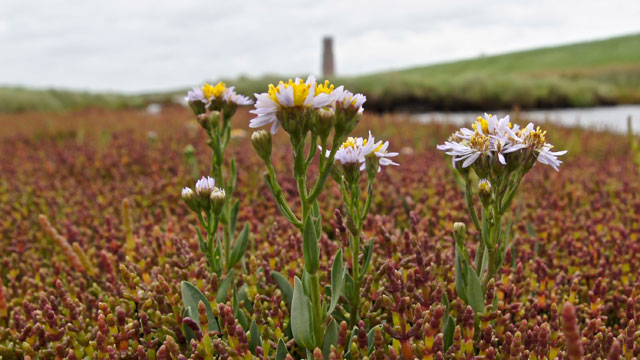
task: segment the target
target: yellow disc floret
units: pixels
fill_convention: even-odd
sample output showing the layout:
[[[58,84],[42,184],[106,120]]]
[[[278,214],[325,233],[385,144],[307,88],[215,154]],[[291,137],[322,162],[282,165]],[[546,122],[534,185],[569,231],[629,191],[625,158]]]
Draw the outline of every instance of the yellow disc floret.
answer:
[[[318,84],[316,88],[315,93],[317,95],[321,93],[323,93],[330,94],[334,89],[334,85],[329,82],[329,80],[325,80],[323,84]]]
[[[477,121],[472,124],[472,128],[477,132],[480,127],[485,135],[489,133],[489,129],[488,128],[489,124],[488,121],[481,116],[477,116]]]
[[[294,82],[293,80],[289,79],[287,83],[280,81],[277,87],[272,84],[269,85],[268,94],[271,99],[278,104],[282,105],[275,94],[280,94],[280,87],[288,88],[292,88],[293,92],[294,107],[301,107],[305,106],[305,100],[306,100],[310,90],[311,84],[306,84],[302,79],[298,79]]]
[[[226,84],[222,82],[218,82],[215,86],[208,84],[203,85],[202,90],[205,97],[205,98],[209,99],[218,98],[222,96],[226,89]]]
[[[343,143],[340,148],[341,149],[349,148],[349,147],[354,149],[358,146],[357,144],[357,140],[359,139],[352,137],[348,137]],[[363,139],[363,146],[366,145],[367,141],[367,139]]]

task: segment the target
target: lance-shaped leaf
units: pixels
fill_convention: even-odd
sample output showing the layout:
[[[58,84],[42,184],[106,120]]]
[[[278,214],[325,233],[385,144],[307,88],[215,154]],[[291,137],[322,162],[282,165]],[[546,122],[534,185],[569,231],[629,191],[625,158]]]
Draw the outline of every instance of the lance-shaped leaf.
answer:
[[[249,342],[248,346],[251,353],[255,355],[256,350],[258,346],[262,346],[262,341],[261,339],[259,330],[256,323],[254,318],[251,323],[250,325],[249,334]]]
[[[338,332],[338,328],[336,320],[332,319],[328,326],[324,336],[323,344],[322,349],[323,356],[325,360],[329,359],[330,352],[331,346],[335,346],[337,349]]]
[[[229,263],[227,268],[229,269],[232,268],[241,260],[245,253],[248,244],[249,234],[249,224],[250,223],[246,222],[236,241],[231,253]]]
[[[472,308],[476,314],[476,315],[484,313],[485,309],[484,304],[484,294],[481,283],[476,273],[472,268],[468,268],[468,303]]]
[[[208,329],[201,329],[204,331],[220,331],[216,320],[213,314],[210,303],[208,300],[197,287],[186,281],[181,281],[181,289],[183,304],[187,312],[188,316],[194,319],[198,319],[198,306],[199,302],[203,302],[205,306],[208,320]]]
[[[280,273],[276,271],[272,271],[271,276],[276,282],[281,291],[285,301],[290,309],[293,295],[293,288],[288,280],[285,276]]]
[[[287,350],[286,345],[282,338],[280,338],[278,342],[277,348],[276,351],[276,360],[283,360],[285,359],[287,355],[289,355]]]
[[[226,302],[227,295],[232,283],[233,279],[233,272],[229,272],[218,288],[218,291],[216,295],[216,300],[218,303],[222,303]]]
[[[361,271],[360,280],[362,280],[366,274],[371,263],[371,261],[373,250],[373,239],[371,239],[365,248],[363,255],[364,255],[362,267]]]
[[[319,268],[319,253],[318,248],[316,231],[314,222],[311,216],[307,216],[304,222],[303,237],[303,256],[305,263],[304,265],[307,272],[311,274],[315,274]]]
[[[456,291],[459,297],[466,303],[468,303],[467,286],[467,280],[465,275],[467,268],[467,264],[463,261],[463,257],[460,253],[458,248],[456,245],[455,250],[455,283]]]
[[[301,281],[298,277],[294,277],[294,289],[291,308],[291,329],[296,343],[308,349],[315,349],[315,339],[313,331],[311,300],[305,295]]]
[[[336,306],[340,297],[344,283],[344,277],[345,269],[343,266],[343,262],[342,249],[339,249],[334,258],[331,273],[331,299],[329,308],[327,312],[328,314],[332,313]]]

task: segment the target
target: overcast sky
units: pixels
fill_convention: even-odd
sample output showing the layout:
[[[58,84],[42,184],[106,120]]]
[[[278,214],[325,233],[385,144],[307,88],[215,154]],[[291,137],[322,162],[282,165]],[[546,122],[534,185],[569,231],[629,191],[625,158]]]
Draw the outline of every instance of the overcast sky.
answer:
[[[352,75],[498,53],[521,49],[595,39],[640,32],[640,1],[539,0],[535,1],[493,0],[408,1],[404,0],[333,1],[139,0],[37,0],[0,0],[0,84],[134,92],[180,88],[197,84],[206,79],[244,75],[320,73],[321,42],[324,35],[333,35],[337,72],[342,75]]]

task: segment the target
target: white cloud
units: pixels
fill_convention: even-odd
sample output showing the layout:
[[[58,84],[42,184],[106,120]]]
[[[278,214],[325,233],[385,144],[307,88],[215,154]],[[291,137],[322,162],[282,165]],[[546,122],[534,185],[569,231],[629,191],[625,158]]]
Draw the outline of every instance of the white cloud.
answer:
[[[295,74],[318,73],[320,66],[321,38],[328,34],[334,36],[337,72],[348,75],[399,68],[527,48],[586,40],[640,31],[640,2],[617,0],[601,2],[542,0],[536,2],[463,0],[446,2],[397,0],[391,1],[261,1],[159,0],[118,0],[107,2],[71,0],[28,1],[24,0],[3,0],[0,4],[0,42],[3,46],[0,62],[0,80],[5,84],[21,84],[33,86],[53,86],[100,90],[140,91],[184,87],[204,80],[246,74],[256,76],[267,73]]]

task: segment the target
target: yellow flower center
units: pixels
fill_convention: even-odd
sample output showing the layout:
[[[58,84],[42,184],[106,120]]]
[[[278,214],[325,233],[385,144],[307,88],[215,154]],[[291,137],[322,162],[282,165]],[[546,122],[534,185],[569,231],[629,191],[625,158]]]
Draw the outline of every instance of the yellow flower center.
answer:
[[[355,149],[357,146],[357,142],[358,138],[350,137],[348,137],[345,142],[344,141],[340,148],[341,149],[349,148]],[[366,145],[367,141],[365,138],[363,141],[363,145]]]
[[[317,85],[315,92],[315,95],[322,93],[330,94],[334,89],[334,85],[329,82],[329,80],[325,80],[323,84],[321,84]]]
[[[219,82],[214,86],[210,84],[205,84],[202,88],[203,93],[206,99],[218,98],[223,94],[226,89],[226,84],[222,82]]]
[[[484,152],[488,151],[490,143],[489,141],[489,137],[482,134],[476,131],[470,138],[469,141],[472,148],[478,150],[482,152]]]
[[[485,192],[486,192],[490,191],[491,187],[491,184],[488,182],[490,181],[482,180],[479,184],[480,191]]]
[[[294,80],[289,79],[287,83],[280,81],[278,87],[277,87],[272,84],[269,85],[268,92],[269,97],[275,102],[280,105],[281,105],[277,98],[276,94],[280,94],[280,85],[283,85],[285,89],[291,87],[293,91],[294,107],[300,107],[304,106],[305,101],[309,93],[310,88],[311,84],[306,84],[301,78],[296,82],[292,81]]]
[[[523,139],[527,144],[531,145],[535,148],[543,147],[546,141],[546,131],[542,131],[540,127],[538,126],[535,131],[529,132]],[[524,129],[520,131],[519,136],[523,138]]]
[[[478,116],[477,119],[477,121],[472,124],[472,128],[476,131],[478,131],[478,128],[481,128],[483,133],[486,134],[490,133],[489,132],[488,126],[489,124],[487,120],[480,116]]]

